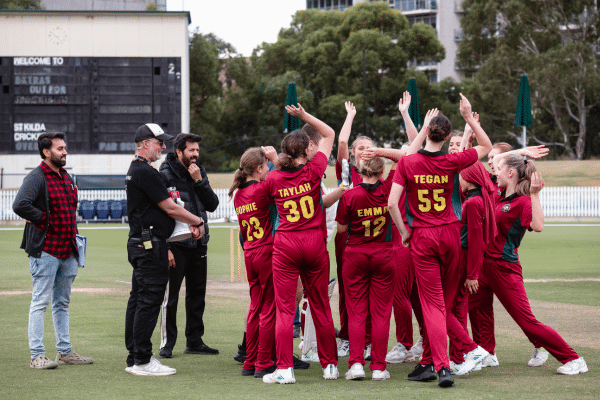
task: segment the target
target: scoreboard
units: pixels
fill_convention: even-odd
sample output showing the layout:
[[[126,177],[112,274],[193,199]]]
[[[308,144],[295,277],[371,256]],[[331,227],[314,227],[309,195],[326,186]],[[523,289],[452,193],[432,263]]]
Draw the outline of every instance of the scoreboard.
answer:
[[[161,126],[165,132],[174,136],[181,132],[181,59],[161,57],[152,58],[132,57],[0,57],[0,154],[25,154],[38,153],[37,138],[43,132],[58,131],[66,133],[67,150],[73,154],[131,154],[135,151],[134,134],[137,128],[144,123],[152,122]]]

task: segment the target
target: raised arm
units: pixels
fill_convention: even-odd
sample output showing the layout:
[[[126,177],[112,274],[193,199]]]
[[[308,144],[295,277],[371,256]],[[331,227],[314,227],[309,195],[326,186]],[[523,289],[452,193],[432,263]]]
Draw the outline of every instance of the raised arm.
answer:
[[[328,159],[331,153],[335,136],[334,130],[325,123],[305,111],[299,102],[297,107],[293,106],[286,106],[285,108],[288,113],[299,118],[313,127],[322,137],[317,150],[323,152]]]
[[[279,166],[279,158],[277,152],[274,147],[270,146],[261,146],[261,148],[264,153],[267,160],[272,162],[275,166],[277,169]]]
[[[544,146],[546,145],[538,145],[536,146],[531,146],[524,148],[510,151],[503,153],[498,154],[493,158],[494,168],[497,168],[500,160],[508,155],[512,155],[514,154],[528,157],[534,159],[538,159],[543,157],[549,154],[549,149]]]
[[[464,119],[474,132],[477,140],[478,145],[474,147],[478,154],[478,159],[480,159],[487,155],[492,149],[492,145],[490,139],[480,125],[475,119],[472,112],[472,108],[470,103],[468,99],[461,93],[460,108],[460,112]]]
[[[544,180],[539,172],[534,172],[531,177],[530,194],[532,205],[532,221],[530,225],[531,229],[537,232],[541,232],[543,230],[544,222],[544,217],[539,196],[539,192],[543,189],[544,185]]]
[[[403,118],[405,125],[409,144],[413,142],[417,136],[418,132],[416,127],[413,122],[408,112],[411,100],[411,94],[406,90],[403,94],[403,98],[399,100],[399,110]]]
[[[417,153],[422,147],[423,143],[427,137],[428,127],[430,122],[433,118],[439,114],[439,110],[436,108],[428,111],[425,118],[423,126],[421,130],[413,142],[411,143],[406,155],[411,155]]]
[[[463,134],[460,147],[458,152],[462,152],[463,150],[471,148],[475,137],[474,133],[470,127],[470,125],[466,124]],[[479,114],[474,112],[473,111],[473,116],[478,123],[479,121]]]
[[[406,155],[407,150],[401,150],[390,148],[372,148],[374,147],[364,150],[361,156],[361,160],[367,161],[375,157],[382,157],[390,160],[396,163],[404,156]]]
[[[350,102],[346,102],[345,107],[347,112],[347,116],[343,126],[340,133],[338,140],[338,146],[337,161],[341,164],[343,159],[350,159],[348,144],[352,126],[353,120],[356,114],[356,110],[354,105]]]

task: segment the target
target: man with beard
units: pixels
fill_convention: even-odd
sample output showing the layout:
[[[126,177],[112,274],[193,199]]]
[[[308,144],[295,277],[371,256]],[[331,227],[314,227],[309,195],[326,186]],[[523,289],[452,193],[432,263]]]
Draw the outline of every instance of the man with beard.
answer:
[[[13,204],[14,212],[27,221],[21,246],[28,255],[32,280],[32,298],[29,314],[28,336],[31,355],[30,367],[37,369],[54,369],[60,364],[92,364],[94,359],[80,356],[72,350],[69,332],[69,309],[71,286],[78,272],[78,254],[76,242],[77,227],[76,223],[77,189],[65,169],[67,152],[64,133],[43,133],[38,138],[38,149],[43,162],[26,176]],[[56,337],[56,348],[58,353],[54,362],[47,358],[43,342],[45,310],[52,299],[52,314]]]
[[[157,376],[174,374],[177,370],[161,364],[153,355],[151,339],[158,317],[169,278],[167,239],[172,235],[176,220],[189,224],[193,238],[200,239],[204,234],[204,220],[175,203],[170,196],[162,176],[151,164],[159,159],[166,140],[171,140],[172,136],[165,134],[161,127],[151,122],[139,127],[135,135],[136,153],[127,174],[125,184],[127,195],[127,206],[130,229],[127,245],[128,259],[133,268],[132,287],[127,307],[125,336],[126,346],[129,352],[126,371],[134,375]]]
[[[203,316],[205,308],[205,300],[207,277],[207,244],[209,240],[209,228],[205,224],[205,233],[199,241],[192,238],[169,243],[169,285],[162,308],[161,329],[161,343],[160,358],[173,358],[172,352],[177,338],[176,316],[180,289],[184,276],[186,281],[186,297],[185,301],[186,315],[186,345],[183,354],[201,354],[212,355],[220,353],[217,349],[210,348],[203,341],[204,329]],[[181,133],[174,140],[174,153],[169,153],[160,168],[171,197],[183,201],[185,209],[207,221],[207,212],[215,211],[219,203],[218,198],[210,186],[205,169],[198,161],[200,137],[198,135]]]

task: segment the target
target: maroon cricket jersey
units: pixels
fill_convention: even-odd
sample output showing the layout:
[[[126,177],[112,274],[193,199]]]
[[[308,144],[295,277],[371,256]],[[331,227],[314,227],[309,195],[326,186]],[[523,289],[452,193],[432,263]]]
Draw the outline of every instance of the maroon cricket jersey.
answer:
[[[240,232],[242,237],[244,250],[249,250],[264,245],[273,244],[273,226],[275,210],[273,208],[273,204],[269,199],[266,182],[249,181],[240,185],[234,197],[234,205],[240,228]]]
[[[313,229],[323,230],[324,219],[321,192],[321,180],[327,165],[327,158],[323,152],[319,151],[306,165],[301,165],[296,168],[284,168],[270,172],[267,178],[267,182],[269,196],[275,200],[279,217],[279,224],[276,228],[277,231],[293,231]]]
[[[353,188],[348,190],[343,194],[338,207],[336,221],[341,225],[348,225],[348,236],[346,246],[359,245],[392,245],[392,232],[391,217],[388,210],[387,202],[391,188],[393,175],[391,175],[384,181],[378,181],[374,184],[361,183]]]
[[[394,182],[403,186],[407,193],[406,210],[406,216],[410,228],[439,226],[454,223],[460,220],[462,212],[460,187],[458,179],[458,172],[474,164],[478,159],[477,150],[469,149],[462,152],[451,154],[446,154],[441,151],[437,152],[431,152],[424,150],[420,150],[415,154],[402,158],[399,163],[394,178]]]
[[[532,210],[531,197],[514,193],[508,197],[501,197],[495,205],[495,212],[498,234],[495,239],[486,246],[485,251],[486,256],[511,262],[518,262],[518,248],[526,230],[530,230],[530,225],[532,221]]]
[[[478,279],[483,262],[483,253],[485,248],[483,228],[484,218],[484,206],[481,189],[477,188],[468,191],[462,206],[461,233],[461,247],[467,251],[467,258],[466,262],[467,272],[467,279]]]

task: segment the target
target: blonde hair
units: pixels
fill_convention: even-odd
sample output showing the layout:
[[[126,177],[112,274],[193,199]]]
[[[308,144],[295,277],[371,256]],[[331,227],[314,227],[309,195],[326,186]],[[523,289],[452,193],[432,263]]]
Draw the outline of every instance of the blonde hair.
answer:
[[[260,147],[252,147],[245,151],[240,160],[240,168],[235,173],[233,183],[228,194],[231,199],[236,189],[242,184],[246,182],[248,177],[253,175],[257,168],[266,161],[266,157],[263,151]]]
[[[376,177],[383,173],[384,167],[384,162],[383,158],[379,157],[375,157],[367,161],[361,160],[359,173],[364,177],[368,178],[372,177]]]
[[[353,142],[351,146],[351,150],[355,150],[354,149],[359,141],[362,140],[368,140],[373,144],[371,145],[375,145],[374,141],[370,137],[363,135],[359,136],[353,141]]]
[[[516,154],[512,154],[504,157],[499,162],[504,162],[505,166],[510,169],[517,171],[518,179],[516,184],[515,191],[518,195],[523,195],[530,196],[531,176],[536,170],[535,164],[532,160],[528,160],[524,157]]]
[[[504,142],[497,142],[499,143],[495,143],[492,147],[492,149],[497,149],[501,152],[499,153],[505,153],[513,150],[513,146],[508,143]]]

